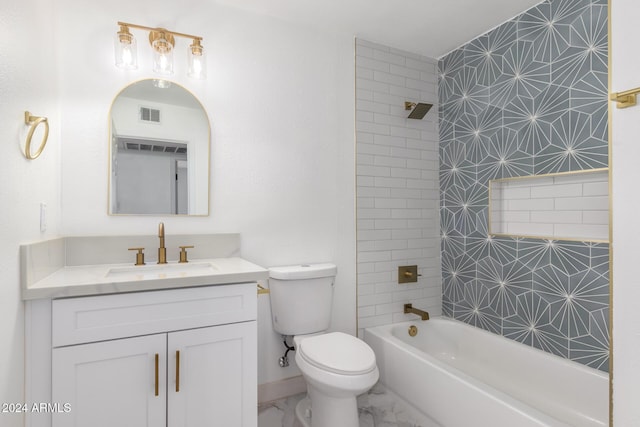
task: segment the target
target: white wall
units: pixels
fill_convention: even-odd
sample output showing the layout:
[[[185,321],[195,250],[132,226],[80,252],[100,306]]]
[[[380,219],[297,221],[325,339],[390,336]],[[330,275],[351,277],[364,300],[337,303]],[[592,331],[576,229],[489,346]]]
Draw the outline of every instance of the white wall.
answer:
[[[54,50],[45,47],[52,45],[53,33],[50,18],[54,3],[44,0],[26,0],[22,2],[0,2],[0,25],[3,29],[0,45],[0,140],[3,144],[0,159],[0,273],[2,278],[0,288],[0,403],[24,402],[24,305],[21,301],[19,279],[19,244],[55,236],[59,233],[60,215],[60,124],[56,96],[56,76]],[[42,155],[37,160],[27,161],[20,151],[27,129],[24,125],[24,113],[25,109],[39,116],[47,116],[51,125],[48,143]],[[0,425],[8,427],[20,426],[24,422],[21,414],[0,413]],[[47,203],[48,229],[45,233],[40,233],[39,202]],[[42,134],[38,130],[33,143],[38,145]]]
[[[353,36],[324,33],[207,2],[132,1],[88,2],[80,0],[55,0],[59,56],[57,60],[61,103],[63,216],[62,230],[65,235],[126,234],[154,234],[159,220],[164,220],[167,234],[188,233],[241,232],[243,257],[265,267],[295,263],[332,261],[339,265],[332,328],[355,333],[354,129]],[[114,96],[129,82],[152,76],[147,32],[132,30],[138,41],[139,70],[126,72],[114,67],[113,42],[118,20],[200,35],[208,52],[208,80],[200,81],[185,78],[187,40],[177,38],[174,80],[193,92],[208,110],[212,126],[211,216],[200,218],[160,217],[113,217],[107,215],[108,141],[108,112]],[[259,297],[259,383],[265,383],[299,374],[296,368],[281,369],[277,363],[284,349],[271,327],[268,296]]]
[[[437,60],[358,39],[356,43],[357,213],[358,303],[358,322],[359,334],[367,327],[414,319],[416,315],[404,315],[403,304],[411,302],[417,308],[427,310],[433,315],[441,315],[442,306],[441,266],[440,259],[438,129]],[[408,119],[404,105],[405,101],[430,103],[434,105],[422,120]],[[398,266],[417,265],[421,276],[417,283],[398,284]]]
[[[640,145],[637,140],[640,133],[640,106],[620,110],[612,106],[612,151],[613,245],[613,393],[614,405],[613,418],[615,427],[640,426],[640,330],[640,311],[638,307],[640,299],[640,283],[638,271],[640,224],[638,217],[640,202],[637,185],[640,175],[637,164],[640,158]],[[618,92],[640,87],[640,58],[637,54],[637,23],[640,18],[640,6],[636,0],[616,0],[611,2],[612,48],[612,72],[611,92]]]

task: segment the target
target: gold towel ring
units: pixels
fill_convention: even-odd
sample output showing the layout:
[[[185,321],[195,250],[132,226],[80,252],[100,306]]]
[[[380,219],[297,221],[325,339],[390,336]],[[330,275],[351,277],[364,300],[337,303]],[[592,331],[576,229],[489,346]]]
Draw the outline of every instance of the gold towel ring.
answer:
[[[25,111],[25,124],[31,126],[27,135],[25,149],[25,157],[30,160],[37,158],[41,154],[44,149],[47,142],[49,131],[49,126],[47,118],[45,117],[32,116],[28,111]],[[33,155],[31,152],[31,144],[33,135],[36,129],[40,123],[44,123],[44,134],[42,140],[38,149]]]

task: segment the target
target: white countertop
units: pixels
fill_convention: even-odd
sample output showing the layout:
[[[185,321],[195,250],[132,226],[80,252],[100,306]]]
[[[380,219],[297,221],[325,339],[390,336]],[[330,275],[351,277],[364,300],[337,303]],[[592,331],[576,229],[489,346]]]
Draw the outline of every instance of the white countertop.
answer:
[[[132,264],[117,264],[66,266],[22,289],[23,300],[50,298],[54,298],[156,290],[187,287],[254,282],[268,279],[268,270],[238,257],[226,258],[200,259],[190,260],[188,264],[180,264],[173,262],[163,265],[149,264],[137,267]]]

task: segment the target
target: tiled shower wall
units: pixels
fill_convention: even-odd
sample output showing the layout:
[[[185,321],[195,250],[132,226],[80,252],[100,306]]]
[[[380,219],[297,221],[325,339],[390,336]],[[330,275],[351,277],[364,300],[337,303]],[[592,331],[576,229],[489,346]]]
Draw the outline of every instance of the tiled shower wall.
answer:
[[[415,319],[415,315],[403,315],[403,304],[408,302],[435,315],[441,314],[441,298],[440,241],[439,235],[437,61],[362,40],[356,40],[356,102],[357,200],[358,332],[361,337],[363,328],[409,319]],[[422,120],[408,119],[404,106],[405,101],[435,104]],[[399,285],[397,267],[403,265],[417,265],[421,276],[417,283]]]
[[[443,314],[447,315],[529,345],[602,370],[608,370],[609,342],[609,246],[605,243],[537,239],[517,237],[487,237],[488,183],[490,179],[604,168],[608,166],[607,109],[608,37],[606,0],[552,0],[544,2],[439,60],[440,138],[440,188],[442,244]]]

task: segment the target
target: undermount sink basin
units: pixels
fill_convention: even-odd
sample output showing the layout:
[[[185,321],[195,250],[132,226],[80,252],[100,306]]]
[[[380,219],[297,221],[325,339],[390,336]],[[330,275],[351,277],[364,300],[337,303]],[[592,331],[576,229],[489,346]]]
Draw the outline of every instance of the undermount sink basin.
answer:
[[[155,264],[139,266],[114,267],[109,269],[105,276],[107,278],[130,278],[136,280],[172,278],[195,276],[210,274],[214,273],[218,270],[216,266],[208,262],[192,262],[188,263]]]

